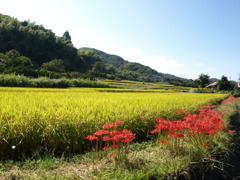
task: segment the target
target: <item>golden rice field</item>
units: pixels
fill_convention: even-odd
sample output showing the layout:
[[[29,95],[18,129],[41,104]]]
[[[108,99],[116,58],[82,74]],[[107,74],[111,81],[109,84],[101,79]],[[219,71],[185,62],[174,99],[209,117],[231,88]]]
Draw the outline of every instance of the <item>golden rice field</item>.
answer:
[[[82,152],[90,147],[87,141],[84,137],[98,129],[106,122],[114,122],[117,120],[125,121],[124,127],[130,129],[137,134],[137,139],[146,138],[154,125],[153,119],[157,117],[162,117],[166,119],[176,119],[180,117],[176,110],[183,109],[189,112],[195,112],[201,107],[209,103],[217,103],[228,95],[218,94],[202,94],[180,93],[161,93],[164,91],[135,91],[127,92],[108,89],[97,89],[83,88],[61,89],[19,88],[0,88],[0,159],[12,158],[15,159],[23,155],[30,155],[54,152],[56,154]]]
[[[180,92],[184,91],[186,92],[190,90],[191,88],[192,87],[187,87],[177,86],[169,84],[160,84],[148,82],[133,81],[127,80],[111,80],[107,79],[109,80],[98,80],[98,82],[103,83],[120,87],[129,88],[147,89],[155,89],[170,90],[176,92]]]

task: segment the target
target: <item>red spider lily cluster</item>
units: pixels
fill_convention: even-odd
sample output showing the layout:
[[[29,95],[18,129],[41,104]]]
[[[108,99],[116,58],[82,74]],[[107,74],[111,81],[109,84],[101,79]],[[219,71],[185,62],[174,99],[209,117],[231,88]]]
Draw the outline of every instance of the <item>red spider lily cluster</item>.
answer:
[[[227,131],[232,134],[236,133],[235,132],[227,129],[224,125],[224,121],[220,119],[223,117],[223,113],[217,110],[213,109],[216,106],[210,105],[207,106],[203,106],[205,107],[203,109],[199,109],[199,114],[195,114],[185,113],[186,116],[181,120],[177,120],[173,121],[167,120],[160,118],[156,118],[155,121],[159,124],[155,125],[155,129],[150,132],[153,134],[157,133],[160,134],[167,134],[168,139],[169,138],[181,138],[188,137],[195,134],[208,135],[212,135],[217,134],[219,131],[224,130],[222,131]],[[167,140],[163,140],[159,142],[162,144],[168,144]],[[208,145],[205,141],[204,143],[203,141],[202,146],[206,146]],[[179,109],[178,113],[184,113],[184,111]]]
[[[101,148],[102,142],[106,146],[101,149],[103,150],[108,150],[111,148],[119,148],[131,142],[135,139],[135,133],[134,135],[131,131],[127,129],[119,130],[115,129],[120,125],[125,123],[122,121],[117,121],[114,123],[108,124],[104,124],[102,127],[102,129],[95,132],[91,135],[88,135],[86,138],[87,140],[92,141],[96,140],[96,144],[100,143],[99,147],[100,146]],[[99,149],[94,148],[97,150]]]
[[[240,101],[240,97],[236,98],[232,96],[230,96],[230,97],[222,101],[222,103],[227,104],[229,103],[230,104],[234,103],[235,100]]]

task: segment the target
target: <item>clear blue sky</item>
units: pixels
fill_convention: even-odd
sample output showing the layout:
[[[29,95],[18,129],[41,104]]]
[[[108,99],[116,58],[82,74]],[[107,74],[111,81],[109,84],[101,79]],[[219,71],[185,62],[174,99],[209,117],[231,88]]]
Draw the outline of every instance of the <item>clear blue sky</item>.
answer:
[[[131,62],[138,62],[148,66],[160,72],[173,74],[182,77],[195,79],[202,73],[207,74],[212,78],[220,78],[223,74],[229,79],[237,81],[240,73],[240,0],[20,0],[0,0],[0,13],[14,17],[21,21],[28,20],[37,24],[42,24],[45,28],[50,29],[60,37],[67,29],[71,35],[74,46],[78,48],[85,47],[95,48],[109,53],[118,55]]]

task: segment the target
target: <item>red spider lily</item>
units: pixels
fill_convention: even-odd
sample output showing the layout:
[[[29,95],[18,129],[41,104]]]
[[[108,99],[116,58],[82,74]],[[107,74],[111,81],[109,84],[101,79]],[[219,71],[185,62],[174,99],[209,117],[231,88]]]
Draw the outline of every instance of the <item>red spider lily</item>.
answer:
[[[232,96],[229,97],[229,98],[222,101],[222,103],[227,104],[229,103],[230,104],[234,103],[234,101],[236,98]]]
[[[98,140],[98,137],[91,135],[89,135],[86,137],[85,138],[90,141],[97,140]]]
[[[117,135],[115,134],[120,134],[122,132],[119,130],[112,130],[112,132],[111,130],[109,134],[112,136]]]
[[[109,134],[109,131],[105,130],[98,130],[100,131],[96,131],[93,135],[98,136],[103,136],[101,135]]]
[[[187,134],[192,135],[196,134],[194,133],[196,132],[191,131]]]
[[[216,105],[213,105],[209,104],[205,106],[202,107],[205,109],[212,109],[216,107]]]
[[[107,158],[115,158],[117,156],[115,154],[111,153],[107,155]]]
[[[135,139],[135,134],[127,134],[129,135],[125,135],[124,139],[121,140],[122,143],[126,143],[127,144],[131,142]]]
[[[118,131],[118,134],[113,134],[111,138],[109,139],[113,142],[117,142],[128,143],[132,142],[135,138],[135,134],[134,134],[129,130],[125,129],[121,131]]]
[[[102,139],[104,141],[110,141],[110,137],[108,136],[103,136]]]
[[[114,144],[110,146],[113,148],[120,148],[120,146],[116,144]]]
[[[105,124],[101,127],[104,129],[110,129],[116,127],[117,125],[113,123],[114,124]]]
[[[156,118],[156,120],[154,120],[158,123],[155,125],[155,129],[151,131],[151,134],[159,133],[163,133],[163,132],[167,133],[167,137],[170,138],[182,138],[196,134],[207,135],[214,135],[221,131],[230,132],[228,133],[234,134],[234,131],[228,130],[224,125],[224,121],[220,118],[224,116],[224,115],[221,110],[212,109],[216,107],[212,105],[208,105],[203,108],[204,109],[199,109],[199,114],[195,114],[185,113],[186,115],[181,122],[181,120],[179,120],[171,121],[160,118]],[[208,146],[208,144],[204,142],[201,146]],[[230,98],[229,101],[233,101],[234,98]],[[179,110],[179,113],[182,113],[182,110]],[[160,141],[161,144],[165,141]]]
[[[108,124],[107,123],[102,126],[103,129],[109,129],[117,127],[119,125],[124,124],[124,122],[119,120],[114,123]]]
[[[176,121],[171,121],[171,122],[168,128],[168,132],[171,133],[172,133],[183,130],[187,128],[187,124],[183,121],[179,120],[174,120]]]
[[[105,151],[109,150],[109,147],[105,146],[107,147],[103,147],[102,150]]]
[[[232,130],[227,131],[231,134],[235,134],[236,132]]]
[[[155,124],[155,129],[152,131],[151,132],[152,134],[157,133],[163,129],[168,129],[171,124],[171,121],[165,120],[161,118],[156,118],[156,120],[155,121],[159,123],[156,125]]]
[[[118,142],[125,137],[124,136],[123,134],[118,134],[113,136],[109,139],[113,142]]]
[[[200,144],[205,147],[208,146],[208,143],[204,142]]]
[[[107,146],[106,146],[101,150],[106,150],[110,148],[118,148],[122,147],[123,144],[127,144],[131,142],[135,139],[135,135],[137,134],[133,134],[132,131],[128,130],[129,129],[117,130],[116,129],[110,130],[104,130],[106,129],[116,127],[119,125],[124,124],[124,122],[122,121],[116,121],[115,123],[109,124],[105,124],[101,127],[104,128],[93,133],[93,135],[89,135],[85,138],[91,141],[94,140],[100,140],[95,143],[96,149],[96,151],[98,151],[98,147],[101,147],[101,143],[103,142],[107,142]],[[91,145],[94,146],[94,144]]]
[[[163,144],[168,144],[168,141],[166,140],[161,140],[160,143]]]
[[[119,120],[114,123],[117,125],[124,124],[124,121],[121,121]]]
[[[185,113],[184,110],[181,109],[176,112],[180,114],[182,113]]]
[[[135,137],[133,138],[126,138],[120,141],[123,143],[126,143],[127,144],[131,142],[135,139]]]
[[[123,129],[121,133],[126,134],[132,134],[132,132],[131,131],[127,129]]]
[[[150,133],[153,134],[157,133],[161,130],[157,129],[152,130]]]

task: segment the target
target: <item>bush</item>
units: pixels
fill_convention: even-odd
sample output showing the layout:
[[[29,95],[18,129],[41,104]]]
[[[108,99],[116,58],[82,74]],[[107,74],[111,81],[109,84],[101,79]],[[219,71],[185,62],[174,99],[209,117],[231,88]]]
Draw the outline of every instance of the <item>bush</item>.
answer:
[[[102,83],[98,83],[97,81],[86,79],[69,79],[62,77],[64,78],[58,79],[52,79],[45,77],[35,78],[29,78],[21,75],[9,74],[3,74],[1,75],[0,76],[0,86],[7,87],[32,87],[51,88],[59,88],[78,87],[88,87],[103,88],[107,88],[114,87],[107,84]]]
[[[196,89],[195,88],[194,93],[213,93],[216,91],[212,89]]]
[[[232,91],[231,94],[232,96],[236,97],[240,97],[240,92],[236,91]]]

